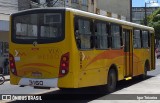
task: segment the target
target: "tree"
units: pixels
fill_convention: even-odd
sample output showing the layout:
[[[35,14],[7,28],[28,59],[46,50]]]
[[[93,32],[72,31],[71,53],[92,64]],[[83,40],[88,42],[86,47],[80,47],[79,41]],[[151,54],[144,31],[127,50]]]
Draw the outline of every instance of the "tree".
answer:
[[[147,21],[149,21],[148,26],[150,26],[154,28],[155,30],[155,35],[156,39],[159,39],[160,41],[160,8],[157,9],[157,10],[152,13],[152,14],[147,17]]]

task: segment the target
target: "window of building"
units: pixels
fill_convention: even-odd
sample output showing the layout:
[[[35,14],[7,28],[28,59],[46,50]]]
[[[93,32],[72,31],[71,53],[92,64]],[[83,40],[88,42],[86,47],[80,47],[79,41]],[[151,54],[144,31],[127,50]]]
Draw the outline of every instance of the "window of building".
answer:
[[[82,0],[82,5],[88,5],[88,0]]]
[[[72,3],[79,3],[79,0],[71,0]]]
[[[91,4],[94,4],[94,0],[91,0]]]
[[[81,18],[75,20],[75,33],[77,45],[79,49],[91,49],[93,46],[92,29],[91,31],[92,26],[91,28],[92,24],[92,21],[87,19],[79,19]]]
[[[140,30],[134,30],[134,48],[141,48],[141,34]]]
[[[0,57],[8,57],[9,51],[9,46],[8,42],[4,42],[0,41]]]
[[[108,24],[107,24],[104,22],[97,22],[95,28],[95,34],[97,38],[97,40],[96,44],[97,42],[96,47],[98,49],[107,49],[109,47],[108,44],[108,36],[109,32],[108,28]]]
[[[30,0],[36,3],[40,3],[40,0]]]
[[[149,46],[149,37],[148,39],[149,35],[149,32],[147,31],[142,31],[142,44],[143,48],[148,48]]]
[[[115,49],[120,49],[121,45],[121,39],[120,30],[120,26],[118,25],[113,25],[112,23],[111,27],[111,31],[112,43],[112,48]]]

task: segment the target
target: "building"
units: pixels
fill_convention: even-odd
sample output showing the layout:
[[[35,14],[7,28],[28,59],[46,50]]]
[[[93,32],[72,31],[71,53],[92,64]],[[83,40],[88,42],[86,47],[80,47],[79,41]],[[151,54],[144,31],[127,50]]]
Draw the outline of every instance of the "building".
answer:
[[[130,11],[131,3],[130,1],[132,0],[124,0],[121,2],[117,2],[117,0],[31,0],[31,8],[44,7],[69,7],[78,9],[90,12],[95,13],[102,15],[103,15],[116,18],[124,20],[126,20],[130,21]],[[117,6],[122,7],[119,9],[117,9]]]
[[[44,7],[69,7],[78,9],[90,12],[95,13],[96,9],[96,8],[95,4],[96,0],[31,0],[31,8]]]
[[[31,7],[31,3],[30,5],[31,0],[17,0],[18,4],[18,11],[25,10],[26,9],[30,9]]]
[[[127,21],[132,21],[131,16],[132,18],[131,14],[132,4],[132,0],[97,0],[97,9],[103,10],[108,12],[112,14],[110,15],[113,15],[114,18],[116,15],[114,14],[118,14],[117,17],[115,18],[121,18],[119,17],[118,16],[118,15],[122,16],[123,19],[125,16]]]
[[[8,46],[9,36],[9,18],[10,14],[18,11],[18,1],[16,0],[0,0],[0,68],[4,68],[4,64],[3,64],[5,59],[8,58],[8,52],[9,44]]]
[[[132,7],[132,22],[140,24],[144,24],[145,14],[145,7]],[[157,9],[159,8],[157,7],[146,7],[146,15],[150,15],[151,14]]]

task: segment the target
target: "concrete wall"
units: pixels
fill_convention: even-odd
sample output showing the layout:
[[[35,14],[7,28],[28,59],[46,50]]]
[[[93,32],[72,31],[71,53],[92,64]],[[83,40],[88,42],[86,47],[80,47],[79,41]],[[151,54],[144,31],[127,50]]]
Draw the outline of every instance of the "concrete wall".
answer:
[[[4,53],[4,49],[8,49],[9,48],[4,48],[4,42],[8,42],[9,40],[9,31],[0,31],[0,63],[0,67],[3,67],[4,60],[7,58],[8,58],[8,53]],[[3,45],[3,49],[1,46],[1,45]]]
[[[104,10],[108,12],[111,12],[116,14],[121,15],[126,17],[127,21],[130,21],[130,8],[131,10],[130,5],[130,1],[132,0],[97,0],[97,8],[100,9]]]
[[[18,11],[18,0],[0,0],[0,67],[3,67],[4,60],[7,58],[8,58],[8,45],[7,48],[5,44],[9,41],[9,18],[10,14]]]
[[[0,13],[3,14],[4,13],[5,14],[9,14],[17,11],[18,9],[18,4],[17,0],[0,0]]]
[[[20,11],[21,10],[30,9],[31,7],[30,0],[18,0],[18,10]]]

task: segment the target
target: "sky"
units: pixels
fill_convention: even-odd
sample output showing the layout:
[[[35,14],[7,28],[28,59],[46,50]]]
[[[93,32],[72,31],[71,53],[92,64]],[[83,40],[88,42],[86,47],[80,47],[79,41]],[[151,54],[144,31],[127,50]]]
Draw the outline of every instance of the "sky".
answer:
[[[147,3],[147,7],[155,7],[160,6],[160,0],[132,0],[132,6],[135,7],[144,7],[145,5],[145,1]],[[152,3],[155,2],[158,1],[158,3]]]

